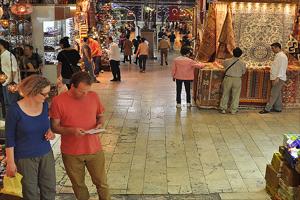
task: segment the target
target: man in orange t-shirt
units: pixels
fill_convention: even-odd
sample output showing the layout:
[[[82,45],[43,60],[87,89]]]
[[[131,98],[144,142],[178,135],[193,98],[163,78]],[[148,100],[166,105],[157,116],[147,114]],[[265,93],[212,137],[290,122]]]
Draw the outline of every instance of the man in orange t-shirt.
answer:
[[[94,72],[95,75],[98,76],[100,71],[101,71],[102,74],[104,72],[102,68],[101,61],[102,52],[101,47],[97,40],[96,40],[91,37],[89,37],[88,42],[88,44],[91,50],[91,54],[94,64],[95,67]]]
[[[103,123],[103,116],[104,108],[98,96],[95,92],[90,91],[92,80],[88,73],[84,72],[76,72],[71,79],[71,88],[70,90],[55,97],[52,101],[50,112],[51,123],[51,127],[54,132],[61,135],[61,149],[63,162],[67,173],[71,181],[75,195],[78,200],[87,200],[90,198],[88,189],[84,181],[85,173],[85,166],[88,170],[93,182],[96,186],[99,197],[102,200],[110,200],[110,197],[105,170],[105,160],[99,136],[98,134],[86,134],[85,131],[88,130],[102,127]]]

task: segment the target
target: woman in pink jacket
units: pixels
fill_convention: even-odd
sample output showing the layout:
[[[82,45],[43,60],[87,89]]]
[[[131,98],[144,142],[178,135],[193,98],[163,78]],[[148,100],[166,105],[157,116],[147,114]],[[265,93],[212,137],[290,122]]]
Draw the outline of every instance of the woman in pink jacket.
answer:
[[[174,59],[172,69],[173,82],[174,81],[176,80],[176,100],[177,104],[176,107],[179,108],[181,107],[181,97],[182,83],[184,83],[185,88],[186,92],[187,102],[187,107],[191,107],[191,98],[190,85],[191,83],[194,79],[194,71],[195,67],[199,68],[204,67],[204,64],[193,60],[188,57],[191,52],[191,48],[186,47],[182,47],[184,48],[181,48],[180,52],[182,56],[180,56]]]

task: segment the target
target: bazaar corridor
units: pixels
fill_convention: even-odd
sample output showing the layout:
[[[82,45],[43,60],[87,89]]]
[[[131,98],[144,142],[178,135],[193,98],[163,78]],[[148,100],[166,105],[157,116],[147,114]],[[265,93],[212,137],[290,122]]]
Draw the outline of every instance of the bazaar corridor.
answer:
[[[224,115],[215,110],[199,109],[195,106],[187,109],[184,95],[181,109],[176,108],[175,96],[175,85],[170,74],[171,60],[169,66],[160,66],[158,61],[149,61],[146,73],[140,73],[138,67],[133,64],[121,64],[122,82],[110,82],[111,72],[106,72],[99,77],[101,83],[93,84],[93,90],[98,93],[105,107],[105,133],[100,135],[105,152],[108,182],[113,199],[151,199],[155,200],[174,199],[207,199],[211,200],[224,199],[238,200],[247,199],[264,200],[269,198],[265,190],[265,182],[264,178],[266,166],[271,161],[273,153],[278,151],[278,146],[282,144],[282,134],[290,132],[297,132],[300,127],[300,115],[299,110],[285,110],[281,113],[275,113],[263,115],[258,114],[258,110],[241,110],[235,115],[228,114]],[[58,134],[53,144],[56,161],[58,199],[74,199],[71,183],[64,171],[59,149],[60,143]],[[96,197],[96,190],[88,174],[85,179],[90,191]]]

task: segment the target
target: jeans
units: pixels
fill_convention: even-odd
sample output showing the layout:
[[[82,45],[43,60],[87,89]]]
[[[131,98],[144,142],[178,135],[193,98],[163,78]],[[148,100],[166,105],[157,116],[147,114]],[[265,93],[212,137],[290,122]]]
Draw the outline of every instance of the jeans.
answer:
[[[174,42],[170,42],[171,50],[174,50]]]
[[[101,56],[96,56],[92,58],[95,66],[94,73],[94,74],[98,75],[101,70],[102,70],[101,61]]]
[[[52,150],[46,154],[40,157],[17,159],[16,163],[18,171],[23,177],[21,181],[22,185],[23,200],[55,200],[56,190],[56,184],[55,163],[54,158]]]
[[[120,62],[121,61],[111,60],[110,61],[110,65],[114,81],[115,80],[121,81],[120,66],[119,68]]]
[[[125,61],[129,61],[130,65],[132,60],[131,57],[131,55],[124,55],[124,61],[123,61],[125,64]]]
[[[147,55],[140,55],[139,58],[139,66],[141,70],[145,71],[146,65]]]
[[[181,98],[182,84],[184,83],[186,93],[187,103],[191,103],[191,95],[190,86],[192,81],[190,80],[180,80],[176,79],[176,100],[177,104],[181,104]]]
[[[8,90],[8,86],[3,86],[2,90],[3,92],[4,101],[6,109],[8,109],[9,106],[17,102],[18,101],[20,96],[19,96],[18,92],[14,93],[9,92]]]
[[[86,59],[84,59],[85,71],[88,72],[92,80],[94,81],[97,79],[95,77],[92,63],[91,63]]]
[[[111,200],[110,195],[107,183],[107,179],[105,169],[105,159],[103,151],[100,151],[95,154],[81,155],[72,155],[62,154],[62,158],[68,177],[70,178],[75,195],[78,200],[88,200],[90,196],[88,189],[85,183],[85,168],[87,168],[92,180],[93,184],[96,186],[98,195],[99,195],[99,200]]]

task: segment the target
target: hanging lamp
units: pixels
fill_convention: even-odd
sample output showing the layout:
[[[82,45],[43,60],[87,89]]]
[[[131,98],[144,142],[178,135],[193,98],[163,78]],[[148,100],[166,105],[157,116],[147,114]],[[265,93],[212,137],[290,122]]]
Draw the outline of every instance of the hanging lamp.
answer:
[[[28,15],[32,13],[33,9],[32,5],[28,3],[17,3],[11,6],[11,12],[16,15],[20,16],[24,15]]]

